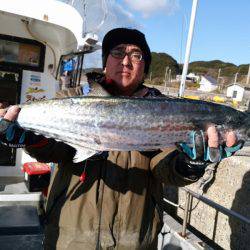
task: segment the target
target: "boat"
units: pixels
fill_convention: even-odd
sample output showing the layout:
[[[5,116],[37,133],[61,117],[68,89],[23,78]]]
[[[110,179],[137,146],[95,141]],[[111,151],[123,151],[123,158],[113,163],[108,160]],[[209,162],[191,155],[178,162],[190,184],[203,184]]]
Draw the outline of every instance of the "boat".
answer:
[[[8,1],[0,0],[0,102],[10,105],[54,98],[56,92],[65,87],[65,78],[69,83],[70,87],[74,87],[80,84],[84,55],[97,50],[101,48],[97,35],[92,33],[83,33],[84,19],[72,5],[60,1],[48,0],[14,0]],[[10,149],[0,144],[0,241],[1,249],[42,249],[43,232],[40,219],[46,197],[43,193],[31,184],[32,180],[30,169],[35,167],[44,169],[43,175],[48,170],[46,165],[41,166],[21,149]],[[74,63],[75,71],[71,70]]]
[[[72,1],[40,0],[0,0],[0,101],[9,104],[24,103],[53,98],[59,90],[79,86],[82,80],[83,64],[84,56],[101,48],[97,33],[91,32],[86,34],[84,15],[79,14]],[[218,248],[231,249],[229,238],[237,243],[237,239],[243,240],[241,249],[250,244],[247,235],[250,231],[249,220],[249,210],[245,211],[240,204],[248,208],[250,203],[247,194],[249,179],[249,156],[237,156],[225,160],[215,169],[210,169],[207,180],[184,189],[174,188],[167,188],[165,192],[166,210],[167,212],[164,217],[165,224],[159,236],[158,249],[205,249]],[[13,150],[0,145],[0,243],[1,249],[26,249],[37,250],[42,249],[43,230],[41,222],[46,200],[46,189],[40,190],[33,184],[38,181],[33,173],[39,169],[47,182],[54,165],[40,165],[21,149]],[[216,177],[212,186],[206,186],[213,177],[217,170]],[[240,220],[242,224],[237,224],[232,218]],[[190,205],[191,196],[197,199]],[[204,203],[212,207],[210,208],[204,207]],[[231,217],[222,216],[217,211]],[[249,146],[246,151],[246,155],[249,153]],[[227,183],[231,183],[229,191]],[[231,224],[233,229],[229,230]],[[183,221],[182,226],[179,221]]]
[[[82,35],[83,19],[74,7],[68,4],[59,1],[49,0],[41,0],[36,1],[28,0],[19,1],[17,0],[7,1],[1,0],[0,13],[1,22],[0,29],[0,101],[10,104],[26,103],[32,101],[48,99],[55,97],[55,93],[60,89],[61,78],[64,76],[62,71],[67,69],[69,75],[73,63],[77,63],[77,68],[69,78],[70,84],[73,87],[79,85],[83,66],[82,63],[84,54],[92,52],[100,48],[100,43],[98,43],[98,37],[94,34],[88,34]],[[23,176],[19,169],[24,163],[31,159],[21,150],[13,150],[8,153],[6,148],[1,147],[1,149],[6,151],[4,158],[1,153],[0,165],[5,167],[0,167],[0,176],[13,177]]]

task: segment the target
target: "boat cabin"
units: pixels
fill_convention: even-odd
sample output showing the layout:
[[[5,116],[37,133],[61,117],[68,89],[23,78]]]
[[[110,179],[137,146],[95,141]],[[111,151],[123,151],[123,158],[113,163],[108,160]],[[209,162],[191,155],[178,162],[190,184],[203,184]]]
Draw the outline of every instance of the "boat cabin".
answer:
[[[94,35],[89,34],[85,37],[82,36],[83,32],[83,19],[76,9],[65,3],[52,0],[12,0],[10,1],[0,0],[0,102],[10,105],[53,98],[58,90],[69,87],[74,87],[80,83],[84,54],[99,48],[96,44],[98,38]],[[24,174],[19,170],[25,162],[33,160],[21,149],[10,149],[0,144],[0,177],[21,176]],[[63,81],[66,77],[68,81]]]

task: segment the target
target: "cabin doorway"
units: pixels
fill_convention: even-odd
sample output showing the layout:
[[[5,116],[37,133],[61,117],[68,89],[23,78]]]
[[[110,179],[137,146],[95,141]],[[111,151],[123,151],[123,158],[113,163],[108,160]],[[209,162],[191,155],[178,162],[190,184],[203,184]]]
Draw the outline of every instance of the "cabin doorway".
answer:
[[[20,99],[22,75],[21,71],[3,70],[5,69],[0,68],[0,103],[4,103],[6,105],[12,105],[16,104],[20,102]],[[9,148],[1,144],[0,145],[0,166],[15,166],[16,162],[16,150],[14,149]]]

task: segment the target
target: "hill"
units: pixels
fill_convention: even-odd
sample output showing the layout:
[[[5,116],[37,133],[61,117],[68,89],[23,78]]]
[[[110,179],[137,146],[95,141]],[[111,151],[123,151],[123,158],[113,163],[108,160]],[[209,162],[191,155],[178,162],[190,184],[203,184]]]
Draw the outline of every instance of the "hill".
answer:
[[[213,77],[217,79],[219,70],[220,68],[220,76],[230,79],[230,82],[234,77],[234,76],[238,71],[238,80],[240,81],[246,78],[248,72],[249,64],[243,64],[238,66],[232,63],[226,62],[219,60],[213,60],[211,61],[195,61],[190,63],[189,66],[188,72],[192,72],[197,74],[201,74],[203,75],[208,74]],[[175,78],[176,74],[181,74],[183,65],[179,65],[175,59],[169,55],[165,53],[160,53],[152,52],[152,61],[151,66],[149,70],[151,73],[151,78],[154,83],[162,84],[164,80],[166,69],[168,66],[171,71],[172,78]],[[148,76],[150,78],[150,72]]]
[[[153,52],[151,53],[152,57],[152,62],[150,67],[149,72],[152,72],[152,78],[164,78],[166,70],[166,67],[170,67],[168,68],[171,69],[171,74],[175,75],[180,73],[180,70],[179,65],[175,59],[169,55],[165,53],[159,53]]]
[[[237,73],[237,72],[242,75],[246,75],[248,71],[248,65],[245,64],[245,65],[236,66],[235,64],[221,61],[222,60],[213,60],[211,61],[199,61],[191,62],[189,65],[189,70],[190,72],[194,72],[198,74],[213,74],[213,72],[216,72],[218,75],[218,70],[221,69],[221,76],[225,76],[229,77]]]

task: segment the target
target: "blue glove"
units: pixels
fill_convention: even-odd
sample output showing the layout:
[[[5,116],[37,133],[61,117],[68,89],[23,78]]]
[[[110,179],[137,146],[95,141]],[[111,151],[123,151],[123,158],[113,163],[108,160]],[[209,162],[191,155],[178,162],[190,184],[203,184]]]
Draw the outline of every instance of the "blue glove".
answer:
[[[243,147],[245,141],[239,140],[237,144],[232,147],[228,147],[225,145],[221,145],[217,148],[208,147],[203,131],[199,130],[201,131],[192,131],[190,135],[191,137],[191,145],[189,145],[184,142],[176,143],[177,149],[182,152],[186,154],[191,160],[196,161],[196,160],[206,162],[213,162],[213,163],[221,161],[223,159],[232,155],[237,151]]]
[[[44,140],[44,137],[40,135],[36,135],[30,131],[26,131],[17,124],[19,123],[9,121],[3,118],[0,118],[0,142],[5,145],[12,148],[23,148],[23,147],[39,143],[40,141]]]
[[[204,133],[201,131],[193,131],[190,136],[191,136],[191,146],[183,142],[176,143],[176,146],[179,152],[176,157],[175,166],[176,171],[183,176],[189,179],[196,180],[201,177],[204,173],[206,168],[209,164],[218,162],[222,159],[230,156],[234,154],[238,150],[243,147],[245,141],[239,141],[235,146],[231,147],[227,147],[224,145],[218,147],[220,148],[214,148],[208,147],[207,142],[205,139]]]

